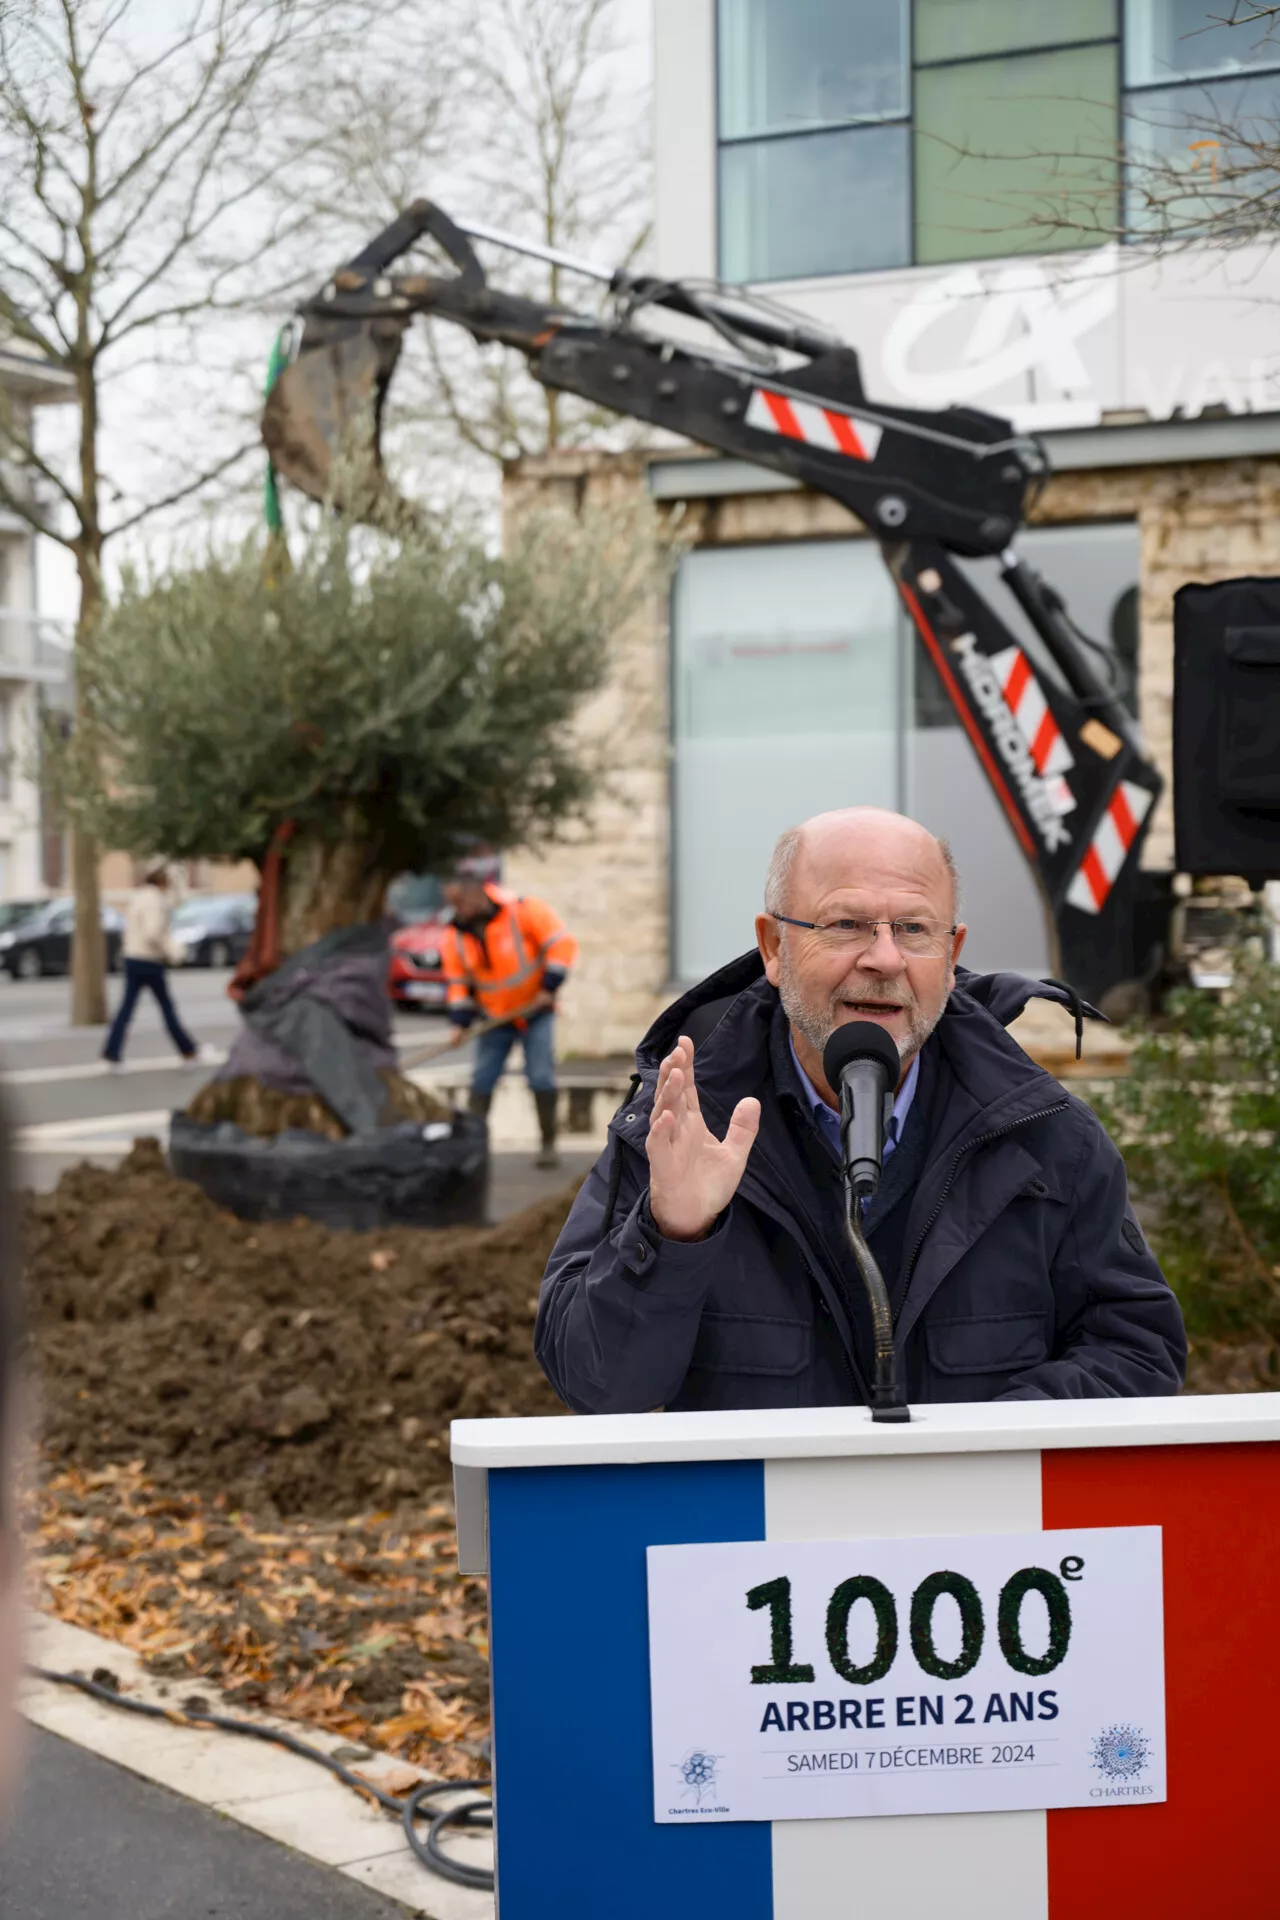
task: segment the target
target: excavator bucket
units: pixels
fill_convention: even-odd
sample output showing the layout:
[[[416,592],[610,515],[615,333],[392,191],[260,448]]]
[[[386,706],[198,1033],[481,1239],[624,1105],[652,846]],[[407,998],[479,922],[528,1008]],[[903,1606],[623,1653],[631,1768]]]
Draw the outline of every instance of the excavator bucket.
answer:
[[[390,315],[371,320],[309,320],[307,350],[285,367],[273,384],[265,404],[262,433],[274,470],[310,498],[348,505],[335,497],[346,466],[367,484],[370,473],[381,479],[380,432],[386,393],[398,359],[409,316]]]
[[[423,237],[436,242],[459,270],[443,286],[467,299],[484,293],[484,273],[467,238],[435,204],[418,199],[337,272],[318,297],[307,303],[296,354],[272,385],[264,407],[262,434],[274,470],[309,497],[362,513],[380,502],[403,513],[412,511],[383,478],[380,439],[385,398],[397,364],[405,332],[417,304],[384,276],[393,262]],[[424,292],[435,284],[421,276],[403,284]],[[359,496],[346,500],[336,497],[343,491]]]

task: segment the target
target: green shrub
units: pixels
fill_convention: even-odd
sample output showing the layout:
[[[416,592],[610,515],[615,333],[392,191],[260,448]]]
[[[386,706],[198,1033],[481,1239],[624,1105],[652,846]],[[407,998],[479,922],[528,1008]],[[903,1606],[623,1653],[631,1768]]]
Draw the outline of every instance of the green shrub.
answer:
[[[1181,1302],[1192,1338],[1261,1338],[1280,1343],[1280,968],[1247,951],[1237,958],[1235,986],[1220,999],[1201,992],[1181,989],[1170,996],[1162,1020],[1139,1034],[1128,1075],[1094,1098],[1094,1106],[1124,1154],[1132,1190],[1150,1240]]]

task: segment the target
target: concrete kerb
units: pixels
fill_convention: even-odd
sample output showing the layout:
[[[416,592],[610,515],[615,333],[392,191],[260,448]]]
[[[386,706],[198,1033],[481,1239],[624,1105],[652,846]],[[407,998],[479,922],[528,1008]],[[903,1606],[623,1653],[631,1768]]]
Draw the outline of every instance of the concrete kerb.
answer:
[[[26,1675],[20,1694],[21,1713],[33,1724],[349,1876],[427,1920],[494,1920],[494,1896],[454,1884],[429,1872],[410,1852],[399,1824],[318,1766],[284,1749],[215,1730],[199,1730],[136,1716],[63,1686]],[[96,1669],[108,1669],[132,1698],[171,1708],[196,1691],[211,1709],[285,1730],[330,1754],[351,1742],[318,1729],[252,1712],[225,1702],[199,1678],[162,1682],[147,1674],[136,1654],[114,1641],[43,1614],[31,1614],[26,1629],[26,1659],[34,1666],[91,1677]],[[486,1836],[458,1833],[448,1844],[459,1859],[478,1866],[492,1864],[492,1843]],[[405,1768],[394,1756],[375,1753],[358,1768],[376,1782]]]

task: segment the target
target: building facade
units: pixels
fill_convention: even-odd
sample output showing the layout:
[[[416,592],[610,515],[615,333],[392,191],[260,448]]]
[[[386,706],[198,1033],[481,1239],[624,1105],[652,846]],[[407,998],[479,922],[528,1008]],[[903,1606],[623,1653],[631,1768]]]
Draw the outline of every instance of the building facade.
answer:
[[[39,608],[35,533],[28,518],[0,508],[0,901],[38,900],[62,883],[63,843],[46,816],[39,779],[40,715],[45,704],[64,708],[69,702],[72,666],[72,636],[62,623],[43,618]],[[42,405],[65,404],[72,395],[72,380],[16,340],[0,338],[0,401],[15,417],[20,431],[28,432],[33,411]],[[17,474],[9,476],[39,518],[49,503],[42,499],[36,478]]]
[[[1078,625],[1113,647],[1128,669],[1131,702],[1167,784],[1143,854],[1147,866],[1171,867],[1172,595],[1183,582],[1280,571],[1280,355],[1273,341],[1280,266],[1264,244],[1153,246],[1141,236],[1162,191],[1185,227],[1199,187],[1230,159],[1204,129],[1280,120],[1280,38],[1221,26],[1198,0],[959,0],[655,0],[657,267],[664,276],[747,283],[834,328],[858,350],[870,397],[932,408],[958,402],[991,409],[1044,436],[1055,474],[1017,546],[1061,590]],[[511,475],[510,489],[643,486],[679,521],[684,545],[668,604],[623,639],[617,690],[587,721],[616,731],[619,778],[589,840],[512,869],[573,913],[585,947],[567,1038],[583,1053],[621,1050],[672,992],[750,945],[767,851],[786,824],[824,807],[865,801],[899,808],[950,836],[965,878],[972,962],[1046,972],[1053,956],[1038,891],[964,738],[900,612],[876,545],[843,509],[739,462],[663,450],[648,457],[554,456]],[[991,562],[974,569],[1015,630],[1021,621]]]

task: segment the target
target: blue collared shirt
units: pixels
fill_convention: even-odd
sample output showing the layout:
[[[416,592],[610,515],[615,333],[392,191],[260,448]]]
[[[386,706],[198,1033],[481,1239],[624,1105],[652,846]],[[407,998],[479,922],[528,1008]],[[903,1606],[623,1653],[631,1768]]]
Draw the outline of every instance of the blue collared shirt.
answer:
[[[794,1046],[794,1038],[788,1033],[788,1042],[802,1092],[809,1102],[822,1137],[838,1161],[843,1157],[838,1113],[826,1104],[812,1083],[800,1062]],[[896,1096],[892,1114],[886,1129],[882,1158],[888,1160],[900,1140],[918,1086],[920,1055],[917,1051],[906,1077]]]

